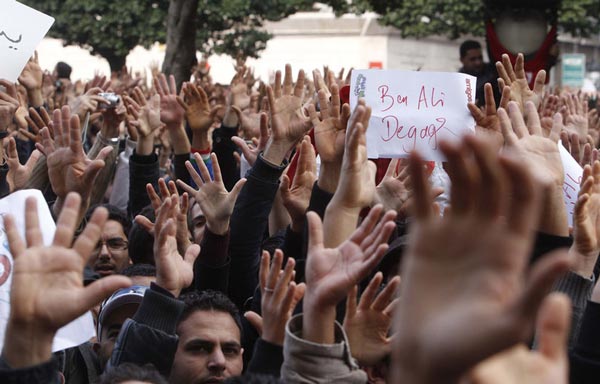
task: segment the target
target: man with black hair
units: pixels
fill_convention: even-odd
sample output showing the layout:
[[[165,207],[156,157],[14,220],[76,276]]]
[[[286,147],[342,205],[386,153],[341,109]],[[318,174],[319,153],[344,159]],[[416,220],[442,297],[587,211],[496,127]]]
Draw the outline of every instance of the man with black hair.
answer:
[[[226,378],[240,375],[243,368],[243,350],[241,346],[241,319],[236,306],[226,295],[216,291],[204,291],[199,293],[193,292],[182,296],[181,300],[186,304],[177,327],[179,342],[172,367],[169,382],[174,383],[211,383],[224,381]]]
[[[156,281],[156,267],[152,265],[143,263],[128,265],[121,273],[121,274],[128,277],[132,280],[133,285],[141,285],[149,287],[151,283]]]
[[[132,225],[125,212],[110,204],[98,205],[108,210],[108,220],[102,232],[101,238],[88,261],[88,266],[102,277],[119,273],[124,269],[131,264],[128,251],[128,241],[127,234]],[[89,209],[85,221],[89,220],[90,214],[99,206],[94,206]]]
[[[461,44],[459,49],[462,66],[459,70],[459,72],[471,75],[477,77],[476,96],[476,104],[479,106],[483,105],[484,101],[484,85],[488,82],[492,84],[496,102],[498,103],[500,99],[500,94],[498,90],[497,81],[498,75],[494,64],[490,63],[485,63],[483,59],[482,47],[479,42],[472,40],[466,40]]]
[[[117,367],[112,368],[102,375],[100,383],[103,384],[117,384],[132,383],[167,384],[167,382],[152,365],[139,366],[131,363],[125,363]]]

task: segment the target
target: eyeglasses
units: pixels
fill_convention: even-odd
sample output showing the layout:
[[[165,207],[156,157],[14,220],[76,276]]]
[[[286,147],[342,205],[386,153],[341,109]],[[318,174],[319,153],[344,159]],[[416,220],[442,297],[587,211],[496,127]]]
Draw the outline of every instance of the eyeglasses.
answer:
[[[116,237],[118,238],[100,239],[98,242],[94,250],[96,252],[100,252],[101,249],[103,245],[106,245],[108,249],[112,250],[113,251],[119,251],[126,250],[128,247],[128,241],[124,239],[120,238]]]

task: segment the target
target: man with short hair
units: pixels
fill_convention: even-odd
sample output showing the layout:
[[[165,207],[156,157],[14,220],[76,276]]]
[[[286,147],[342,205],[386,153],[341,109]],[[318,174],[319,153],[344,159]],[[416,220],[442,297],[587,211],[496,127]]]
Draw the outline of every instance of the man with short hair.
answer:
[[[131,264],[128,251],[128,241],[127,234],[131,226],[131,224],[125,212],[109,204],[101,205],[108,210],[109,216],[102,232],[101,238],[88,261],[88,266],[93,269],[96,273],[103,277],[119,273]],[[87,219],[96,207],[92,207],[88,211]]]
[[[496,103],[498,104],[500,100],[500,93],[498,89],[497,81],[498,75],[494,63],[485,63],[483,59],[482,47],[479,42],[472,40],[466,40],[461,44],[459,49],[462,66],[459,70],[459,72],[471,75],[477,77],[476,94],[476,105],[480,106],[484,104],[484,86],[488,81],[492,86]]]
[[[171,370],[169,382],[177,384],[206,383],[220,382],[230,377],[241,375],[243,368],[243,350],[241,346],[241,335],[242,329],[240,315],[234,303],[219,291],[204,291],[199,293],[193,292],[181,297],[185,307],[177,327],[179,342]]]

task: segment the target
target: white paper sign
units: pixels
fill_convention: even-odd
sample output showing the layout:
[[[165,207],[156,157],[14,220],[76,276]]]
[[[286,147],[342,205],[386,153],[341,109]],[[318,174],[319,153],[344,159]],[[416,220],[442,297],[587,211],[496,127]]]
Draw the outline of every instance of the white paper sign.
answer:
[[[415,149],[427,160],[439,161],[444,159],[438,148],[441,140],[456,141],[466,134],[474,132],[475,124],[466,104],[475,100],[476,77],[458,73],[395,71],[393,70],[353,70],[350,91],[350,102],[352,110],[356,106],[359,98],[364,98],[368,106],[373,109],[367,132],[367,149],[369,158],[387,158],[406,157]]]
[[[579,192],[583,174],[583,169],[559,141],[558,145],[564,171],[564,175],[563,194],[567,212],[569,227],[573,227],[573,215]]]
[[[54,22],[54,18],[44,14],[17,1],[2,1],[0,15],[0,78],[4,78],[10,81],[15,82],[31,56]]]
[[[16,224],[22,238],[25,239],[25,224],[24,220],[25,200],[29,197],[35,197],[37,201],[39,220],[45,245],[51,244],[55,230],[55,224],[42,193],[38,190],[23,190],[14,193],[0,200],[0,351],[4,342],[6,325],[9,317],[10,309],[10,290],[12,279],[13,259],[9,249],[8,242],[1,217],[5,214],[9,213],[15,218]],[[59,330],[53,342],[53,352],[75,346],[85,342],[95,335],[95,331],[92,317],[89,312]]]

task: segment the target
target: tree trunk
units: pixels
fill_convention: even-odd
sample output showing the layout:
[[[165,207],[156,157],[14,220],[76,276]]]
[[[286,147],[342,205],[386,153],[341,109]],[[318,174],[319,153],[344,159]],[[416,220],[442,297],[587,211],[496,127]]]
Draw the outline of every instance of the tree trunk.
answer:
[[[183,82],[189,80],[192,68],[197,63],[196,52],[196,25],[197,11],[199,0],[171,0],[169,5],[167,25],[167,46],[164,60],[162,70],[166,75],[174,74],[178,89],[180,89]]]
[[[113,50],[102,49],[98,49],[94,51],[109,62],[110,69],[112,73],[116,72],[120,72],[126,64],[126,56],[119,55]]]

